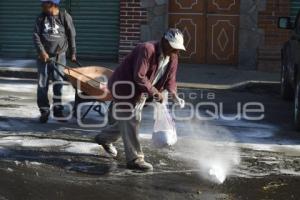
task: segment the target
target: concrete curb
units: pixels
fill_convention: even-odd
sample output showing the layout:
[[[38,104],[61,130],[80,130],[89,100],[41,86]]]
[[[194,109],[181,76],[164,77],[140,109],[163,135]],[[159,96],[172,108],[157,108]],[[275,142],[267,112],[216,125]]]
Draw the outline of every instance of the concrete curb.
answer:
[[[27,70],[23,70],[23,71],[18,69],[16,70],[4,70],[0,69],[0,76],[2,77],[19,78],[33,79],[37,78],[37,71]]]
[[[247,80],[249,81],[244,81],[239,83],[229,84],[208,84],[194,83],[190,83],[178,82],[177,84],[179,88],[199,89],[206,89],[223,90],[231,90],[244,88],[250,85],[266,85],[264,84],[272,85],[272,84],[276,85],[281,83],[278,81],[265,81],[251,80]]]
[[[227,84],[220,84],[222,85],[214,84],[208,84],[196,83],[192,83],[178,82],[177,84],[178,88],[195,89],[217,90],[229,90],[242,89],[252,85],[278,85],[281,83],[278,81],[264,81],[251,80],[247,81],[244,81],[239,83],[231,84],[233,85]],[[15,77],[1,76],[1,70],[0,73],[0,79],[5,80],[17,80],[21,79],[19,77]],[[36,78],[26,77],[27,78],[22,78],[22,80],[29,81],[36,81]]]
[[[0,74],[2,72],[9,72],[7,71],[16,72],[22,72],[29,73],[27,72],[36,73],[37,71],[37,69],[36,68],[28,67],[3,67],[1,66],[0,70]]]
[[[267,84],[269,85],[274,84],[278,84],[281,82],[277,81],[272,81],[250,80],[246,80],[248,81],[237,82],[239,83],[225,84],[217,84],[201,83],[197,83],[179,82],[177,83],[178,87],[178,88],[199,89],[224,90],[228,90],[241,89],[246,87],[250,85],[263,85]],[[11,79],[16,78],[20,78],[30,80],[28,79],[36,80],[37,74],[37,70],[36,68],[28,67],[0,67],[0,75],[2,79],[5,78],[9,78]]]

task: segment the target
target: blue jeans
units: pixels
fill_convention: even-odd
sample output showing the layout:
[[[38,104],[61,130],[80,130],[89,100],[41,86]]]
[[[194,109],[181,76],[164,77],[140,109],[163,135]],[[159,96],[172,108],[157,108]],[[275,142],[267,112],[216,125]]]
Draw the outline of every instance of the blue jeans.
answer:
[[[59,112],[63,110],[62,100],[61,96],[62,96],[63,81],[63,77],[60,76],[57,71],[54,70],[54,66],[59,71],[61,75],[65,75],[64,74],[63,70],[65,69],[61,66],[53,63],[45,63],[39,59],[37,60],[38,76],[38,80],[37,99],[37,103],[40,110],[40,112],[50,111],[50,106],[48,97],[49,81],[52,80],[53,88],[53,105],[54,103],[53,110],[55,112]],[[66,64],[66,55],[65,53],[58,55],[58,60],[56,61],[64,65]],[[51,59],[55,60],[57,59],[52,57]]]

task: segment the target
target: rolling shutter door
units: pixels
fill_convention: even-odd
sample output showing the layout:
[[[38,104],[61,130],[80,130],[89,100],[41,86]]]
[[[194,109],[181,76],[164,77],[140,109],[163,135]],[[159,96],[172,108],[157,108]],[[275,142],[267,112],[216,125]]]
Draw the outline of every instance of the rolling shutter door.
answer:
[[[118,54],[119,32],[119,0],[76,0],[71,0],[70,11],[73,18],[77,34],[76,40],[77,42],[77,50],[79,58],[104,59],[117,60]]]
[[[0,56],[9,57],[32,57],[35,53],[35,49],[33,48],[32,35],[35,20],[41,9],[40,6],[40,2],[36,0],[13,0],[5,1],[1,0],[0,3]]]
[[[73,17],[77,34],[77,46],[79,58],[98,59],[104,59],[117,60],[118,54],[119,32],[119,0],[63,0],[59,8],[65,8]],[[41,11],[41,4],[39,0],[14,0],[4,1],[0,0],[0,57],[27,58],[33,58],[36,54],[36,52],[32,40],[32,34],[35,21],[36,18]]]
[[[291,15],[293,18],[294,21],[297,15],[300,10],[300,1],[298,0],[291,0]]]
[[[31,58],[35,57],[36,53],[33,43],[32,37],[35,21],[37,17],[41,12],[41,4],[39,0],[10,0],[6,1],[2,0],[0,2],[0,57],[27,58]],[[63,8],[65,4],[63,1],[60,6]]]

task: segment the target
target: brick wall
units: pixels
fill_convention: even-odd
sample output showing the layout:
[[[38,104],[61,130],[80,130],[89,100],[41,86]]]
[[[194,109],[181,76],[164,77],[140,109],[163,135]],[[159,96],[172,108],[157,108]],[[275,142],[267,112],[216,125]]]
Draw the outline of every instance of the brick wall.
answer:
[[[287,41],[289,37],[290,32],[286,30],[281,30],[277,28],[277,21],[280,16],[289,16],[290,7],[289,0],[267,0],[265,11],[259,12],[258,19],[258,24],[259,28],[263,30],[264,36],[263,42],[258,50],[258,70],[267,71],[280,71],[280,50],[283,43]]]
[[[141,34],[141,25],[147,22],[147,13],[145,9],[141,8],[141,4],[140,0],[120,0],[120,32],[119,53],[119,62],[123,60],[126,55],[136,46],[136,44],[140,42]]]

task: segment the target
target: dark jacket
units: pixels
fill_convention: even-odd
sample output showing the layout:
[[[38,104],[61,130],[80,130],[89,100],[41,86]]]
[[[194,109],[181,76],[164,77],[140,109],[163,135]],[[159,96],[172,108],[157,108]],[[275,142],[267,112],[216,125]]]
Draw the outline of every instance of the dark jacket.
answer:
[[[176,92],[176,77],[178,62],[178,56],[175,54],[170,57],[170,60],[166,71],[162,78],[161,78],[153,88],[152,83],[155,78],[158,67],[159,58],[161,51],[160,42],[156,42],[148,42],[142,43],[136,46],[132,51],[125,59],[120,66],[116,69],[111,77],[108,82],[108,86],[113,95],[115,102],[123,102],[136,103],[139,99],[142,93],[148,94],[149,98],[159,91],[166,89],[170,92]],[[115,84],[119,81],[127,81],[133,84],[133,88],[130,87],[129,84]]]
[[[66,52],[69,47],[72,54],[76,54],[76,47],[75,38],[76,34],[75,29],[72,18],[66,11],[60,11],[59,15],[55,16],[52,16],[41,13],[36,20],[36,23],[34,28],[33,37],[33,41],[38,53],[45,52],[52,56],[62,53]]]

